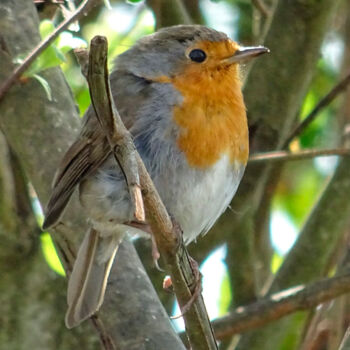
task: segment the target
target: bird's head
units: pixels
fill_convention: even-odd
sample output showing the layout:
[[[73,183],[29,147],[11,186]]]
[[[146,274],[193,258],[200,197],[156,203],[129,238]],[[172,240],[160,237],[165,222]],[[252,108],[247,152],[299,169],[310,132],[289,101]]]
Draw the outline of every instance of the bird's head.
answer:
[[[197,76],[214,74],[236,66],[244,60],[260,55],[270,51],[263,46],[251,47],[242,47],[225,34],[201,25],[179,25],[170,27],[164,28],[153,34],[140,39],[131,49],[120,55],[116,62],[116,68],[132,72],[132,74],[152,80],[171,78],[183,75],[192,75]]]

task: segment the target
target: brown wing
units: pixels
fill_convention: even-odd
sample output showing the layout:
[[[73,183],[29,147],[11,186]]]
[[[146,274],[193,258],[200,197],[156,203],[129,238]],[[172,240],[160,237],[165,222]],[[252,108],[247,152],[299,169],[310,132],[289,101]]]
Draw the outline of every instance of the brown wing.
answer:
[[[110,148],[107,141],[102,132],[92,111],[89,111],[86,122],[79,137],[68,150],[63,158],[55,177],[51,196],[45,211],[45,219],[43,225],[43,229],[50,227],[59,219],[73,192],[77,184],[83,179],[97,169],[110,153]]]
[[[93,110],[90,106],[84,118],[85,122],[78,138],[70,147],[62,160],[55,177],[52,193],[46,208],[43,230],[55,224],[62,214],[76,186],[85,178],[98,168],[110,154],[110,148],[107,139],[104,137]],[[134,122],[139,109],[142,106],[150,88],[148,81],[128,73],[116,71],[112,73],[111,84],[116,103],[119,111],[127,128],[131,128]]]

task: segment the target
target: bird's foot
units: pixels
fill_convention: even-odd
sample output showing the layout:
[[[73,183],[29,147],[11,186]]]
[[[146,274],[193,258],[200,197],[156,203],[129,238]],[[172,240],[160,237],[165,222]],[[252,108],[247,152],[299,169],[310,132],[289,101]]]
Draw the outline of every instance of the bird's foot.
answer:
[[[191,257],[189,255],[190,264],[194,275],[194,279],[193,283],[189,286],[191,293],[192,294],[190,298],[186,303],[186,304],[181,307],[181,314],[176,316],[171,317],[171,319],[176,319],[182,317],[188,312],[194,303],[200,295],[202,291],[202,275],[199,269],[198,263]],[[173,286],[172,287],[172,282],[170,276],[166,276],[164,280],[163,281],[163,288],[167,291],[171,291]]]
[[[158,271],[164,272],[164,270],[160,267],[158,263],[160,256],[160,255],[155,238],[153,234],[151,234],[152,248],[152,256],[153,262]]]

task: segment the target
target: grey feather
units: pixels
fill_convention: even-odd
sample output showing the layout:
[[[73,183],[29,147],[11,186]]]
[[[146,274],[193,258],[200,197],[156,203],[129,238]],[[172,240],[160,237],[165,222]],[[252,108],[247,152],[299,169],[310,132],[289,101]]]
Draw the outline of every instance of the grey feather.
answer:
[[[102,304],[109,274],[116,252],[123,235],[123,233],[106,237],[101,237],[97,230],[91,229],[86,235],[79,249],[77,258],[71,275],[69,280],[67,298],[68,308],[65,321],[68,329],[76,326],[96,312]]]

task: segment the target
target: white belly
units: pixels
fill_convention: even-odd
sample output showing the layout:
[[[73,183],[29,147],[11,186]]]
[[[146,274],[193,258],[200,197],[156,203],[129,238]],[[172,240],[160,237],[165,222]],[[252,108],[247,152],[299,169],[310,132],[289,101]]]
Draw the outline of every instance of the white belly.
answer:
[[[188,164],[181,157],[179,161],[169,159],[165,162],[157,162],[158,168],[153,168],[150,174],[169,213],[180,225],[183,231],[185,243],[191,242],[200,234],[206,233],[228,206],[236,191],[244,171],[244,165],[239,163],[230,164],[229,156],[225,155],[210,169],[201,170],[189,168]],[[113,232],[115,225],[126,223],[133,219],[133,214],[129,199],[129,195],[123,175],[115,165],[115,160],[111,157],[96,173],[81,184],[80,199],[95,227],[106,232]]]
[[[183,174],[178,173],[173,184],[169,178],[165,179],[166,184],[160,184],[164,181],[156,181],[158,189],[169,212],[176,220],[180,225],[183,231],[185,243],[191,242],[200,234],[204,234],[210,229],[221,214],[223,213],[230,203],[236,191],[244,171],[244,165],[239,163],[231,165],[228,156],[224,155],[216,165],[209,170],[182,170]]]

